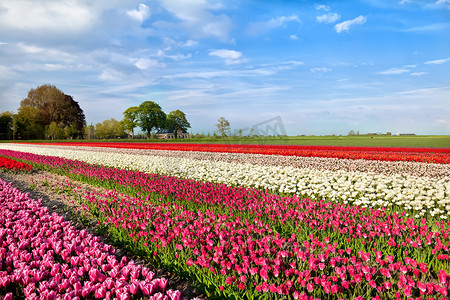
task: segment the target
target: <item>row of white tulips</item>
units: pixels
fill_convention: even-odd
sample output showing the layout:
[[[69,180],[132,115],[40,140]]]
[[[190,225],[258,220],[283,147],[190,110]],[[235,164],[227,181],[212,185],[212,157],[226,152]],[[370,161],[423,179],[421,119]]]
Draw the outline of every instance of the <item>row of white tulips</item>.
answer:
[[[81,147],[80,150],[55,148],[50,146],[36,145],[0,144],[0,148],[37,154],[55,156],[118,168],[138,170],[150,173],[156,173],[184,178],[264,189],[287,194],[296,194],[302,197],[308,197],[317,199],[321,198],[368,207],[386,207],[395,206],[411,211],[415,217],[419,217],[428,213],[446,219],[450,209],[450,177],[441,178],[421,177],[409,175],[395,175],[391,176],[361,172],[335,171],[288,167],[257,165],[208,160],[195,160],[191,159],[108,152],[101,152],[93,150],[87,151]]]

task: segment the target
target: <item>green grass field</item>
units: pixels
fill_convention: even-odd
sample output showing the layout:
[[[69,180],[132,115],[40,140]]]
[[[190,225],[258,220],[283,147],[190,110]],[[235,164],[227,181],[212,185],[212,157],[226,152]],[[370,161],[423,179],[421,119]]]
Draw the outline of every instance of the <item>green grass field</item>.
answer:
[[[126,139],[104,140],[82,140],[89,142],[147,142],[162,143],[166,142],[173,143],[206,143],[229,144],[257,144],[290,145],[324,145],[347,146],[369,146],[392,147],[422,147],[445,148],[450,148],[450,136],[363,136],[295,136],[273,137],[228,137],[224,138],[220,137],[216,137],[194,138],[186,140],[178,139],[165,140],[159,139],[143,139],[137,140]],[[52,143],[57,141],[46,140],[32,140],[22,142],[45,142]],[[56,140],[59,142],[72,142],[75,140]],[[0,141],[3,142],[16,142],[14,141]]]

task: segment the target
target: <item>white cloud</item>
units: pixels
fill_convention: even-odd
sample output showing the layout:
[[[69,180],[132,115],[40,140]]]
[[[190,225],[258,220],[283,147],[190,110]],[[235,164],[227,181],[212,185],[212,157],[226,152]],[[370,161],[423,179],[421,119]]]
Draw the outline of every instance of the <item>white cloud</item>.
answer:
[[[429,61],[424,62],[424,64],[443,64],[450,61],[450,58],[444,58],[446,59],[441,59]]]
[[[150,13],[150,9],[147,5],[143,4],[139,4],[139,10],[130,10],[126,12],[126,14],[137,21],[141,23],[145,20],[150,17],[151,11]]]
[[[435,5],[439,7],[443,7],[450,8],[450,0],[437,0],[435,3]]]
[[[299,38],[295,35],[290,35],[289,39],[292,40],[299,40]]]
[[[7,45],[9,43],[1,42],[0,41],[0,46],[3,45]]]
[[[339,14],[335,13],[327,13],[329,14],[320,15],[322,16],[317,16],[316,19],[318,22],[331,23],[333,23],[337,21],[341,16]]]
[[[286,17],[287,16],[282,16],[274,18],[273,18],[267,22],[268,26],[273,28],[282,26],[289,22],[294,21],[301,23],[301,22],[298,17],[299,16],[293,15],[292,16]]]
[[[251,23],[248,29],[248,32],[252,34],[257,34],[283,26],[285,26],[289,23],[292,22],[296,22],[300,24],[302,23],[298,16],[294,15],[290,16],[281,16],[273,18],[272,18],[268,21]]]
[[[409,32],[413,32],[432,31],[439,31],[448,30],[446,29],[450,28],[450,23],[446,23],[445,22],[441,23],[437,23],[414,27],[406,29],[404,31]]]
[[[409,69],[405,68],[392,68],[385,71],[380,72],[377,74],[386,75],[396,75],[405,73],[409,73],[410,71]]]
[[[427,72],[414,72],[409,74],[412,76],[422,76],[428,74]]]
[[[185,42],[180,44],[180,46],[185,47],[190,47],[195,46],[199,43],[196,41],[192,40],[188,40]]]
[[[329,11],[330,9],[330,7],[326,5],[316,5],[316,10],[318,10]]]
[[[332,69],[324,67],[314,67],[316,68],[312,68],[309,70],[313,73],[324,73],[332,71]]]
[[[411,1],[409,0],[401,0],[400,3],[402,5],[406,3],[409,3]]]
[[[92,28],[97,18],[96,13],[80,1],[61,1],[53,0],[45,1],[23,0],[3,0],[0,5],[0,28],[5,31],[8,30],[18,30],[33,33],[45,34],[52,33],[62,33],[81,32],[86,30]]]
[[[228,65],[241,63],[245,61],[246,60],[242,58],[242,53],[234,50],[221,49],[217,50],[211,50],[209,53],[210,56],[216,56],[225,59],[225,63]]]
[[[54,71],[63,70],[67,67],[61,64],[44,64],[44,65],[43,69],[47,71]]]
[[[161,66],[161,65],[157,60],[144,58],[137,58],[139,59],[134,59],[134,64],[138,69],[145,70],[156,67]]]
[[[99,79],[103,81],[118,81],[123,79],[123,74],[120,72],[110,69],[106,70],[103,70],[101,74],[99,75]]]
[[[224,40],[228,40],[228,35],[233,26],[232,20],[227,16],[223,14],[216,15],[209,11],[214,10],[223,9],[223,4],[217,1],[199,0],[185,0],[181,1],[177,0],[159,0],[159,3],[169,12],[182,21],[178,26],[184,30],[188,30],[195,36],[212,36]]]
[[[348,31],[350,27],[351,26],[357,24],[363,24],[368,20],[363,16],[361,15],[356,18],[352,20],[347,20],[341,23],[336,24],[335,27],[336,32],[339,33],[343,31]]]

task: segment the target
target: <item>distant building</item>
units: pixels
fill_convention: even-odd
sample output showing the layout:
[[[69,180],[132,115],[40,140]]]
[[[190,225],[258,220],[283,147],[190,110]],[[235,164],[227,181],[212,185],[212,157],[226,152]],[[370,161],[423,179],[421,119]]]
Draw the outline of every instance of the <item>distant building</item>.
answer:
[[[156,137],[160,139],[169,139],[180,138],[185,139],[189,138],[189,134],[184,130],[179,130],[177,131],[177,135],[175,138],[175,134],[173,129],[163,129],[156,132]]]
[[[398,133],[395,135],[400,136],[415,136],[415,134],[413,133]]]

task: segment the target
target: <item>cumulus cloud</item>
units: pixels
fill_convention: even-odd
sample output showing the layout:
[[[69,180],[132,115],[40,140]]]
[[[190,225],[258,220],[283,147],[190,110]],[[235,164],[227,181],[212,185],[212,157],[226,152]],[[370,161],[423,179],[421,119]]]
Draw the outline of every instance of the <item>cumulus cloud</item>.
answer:
[[[209,53],[210,56],[216,56],[221,58],[224,59],[226,64],[228,65],[241,63],[245,61],[242,56],[242,53],[234,50],[220,49],[218,50],[211,50]]]
[[[17,30],[32,33],[46,34],[51,33],[62,33],[81,32],[91,28],[94,24],[96,20],[96,13],[80,1],[59,1],[53,0],[45,1],[23,0],[3,0],[0,5],[0,27],[2,31],[13,30]]]
[[[150,9],[147,5],[143,4],[139,4],[139,9],[137,10],[130,10],[125,13],[133,19],[141,23],[145,20],[150,17],[151,11],[150,13]]]
[[[339,14],[335,13],[327,13],[329,14],[320,15],[322,16],[317,16],[316,19],[318,22],[331,23],[333,23],[337,21],[341,16]]]
[[[450,58],[444,58],[446,59],[441,59],[435,60],[427,61],[423,64],[443,64],[450,61]]]
[[[299,40],[299,38],[295,35],[290,35],[289,39],[292,40]]]
[[[361,15],[352,20],[347,20],[341,23],[336,24],[335,27],[336,32],[339,33],[343,31],[348,31],[350,28],[350,26],[358,24],[363,24],[368,20],[363,16]]]

